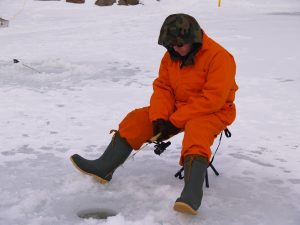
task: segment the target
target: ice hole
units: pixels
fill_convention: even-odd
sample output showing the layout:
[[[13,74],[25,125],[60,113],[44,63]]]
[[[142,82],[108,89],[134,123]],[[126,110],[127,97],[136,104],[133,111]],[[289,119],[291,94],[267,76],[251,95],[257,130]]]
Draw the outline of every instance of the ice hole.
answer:
[[[116,216],[117,214],[114,210],[108,209],[98,209],[94,208],[92,209],[88,209],[82,210],[77,213],[78,217],[85,219],[89,219],[90,218],[95,219],[99,219],[99,220],[103,219],[107,219],[109,217]]]

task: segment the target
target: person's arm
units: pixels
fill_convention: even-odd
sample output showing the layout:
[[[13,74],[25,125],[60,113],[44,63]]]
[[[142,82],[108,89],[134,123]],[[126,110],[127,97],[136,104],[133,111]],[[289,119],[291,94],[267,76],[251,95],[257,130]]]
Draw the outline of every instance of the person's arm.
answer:
[[[206,80],[206,81],[201,92],[198,96],[189,98],[187,104],[183,106],[174,112],[170,117],[170,121],[177,127],[181,129],[185,127],[186,122],[198,116],[210,114],[217,112],[223,107],[227,99],[231,89],[234,85],[234,83],[236,68],[235,63],[233,58],[228,52],[222,52],[215,55],[211,62]]]
[[[169,79],[168,66],[168,61],[167,57],[169,57],[167,52],[163,58],[160,65],[159,74],[158,78],[155,79],[153,83],[153,89],[154,91],[151,97],[150,102],[150,106],[149,115],[150,119],[152,122],[158,119],[161,119],[168,120],[170,116],[174,111],[175,105],[175,99],[172,87],[171,86]]]

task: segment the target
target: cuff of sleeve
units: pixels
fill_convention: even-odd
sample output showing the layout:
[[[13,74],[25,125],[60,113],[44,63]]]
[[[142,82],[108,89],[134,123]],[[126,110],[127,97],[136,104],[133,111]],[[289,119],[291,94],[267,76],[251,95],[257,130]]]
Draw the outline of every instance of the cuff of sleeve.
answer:
[[[185,126],[185,124],[183,123],[181,123],[173,118],[173,117],[172,115],[169,119],[169,120],[173,125],[181,130],[183,130]]]
[[[159,119],[168,120],[168,118],[163,117],[165,116],[159,115],[151,115],[150,114],[149,119],[151,122],[151,123]]]

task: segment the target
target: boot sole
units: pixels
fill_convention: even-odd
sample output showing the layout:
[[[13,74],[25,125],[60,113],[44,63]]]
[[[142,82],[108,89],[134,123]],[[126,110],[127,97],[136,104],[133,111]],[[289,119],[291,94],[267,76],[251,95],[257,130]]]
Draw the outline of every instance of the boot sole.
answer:
[[[102,184],[104,184],[108,183],[108,181],[94,174],[90,173],[87,172],[83,170],[79,167],[77,165],[73,160],[71,156],[70,159],[75,168],[81,172],[81,173],[92,176],[99,182]]]
[[[175,202],[173,209],[176,211],[187,214],[196,215],[197,215],[197,211],[195,210],[187,204],[182,202]]]

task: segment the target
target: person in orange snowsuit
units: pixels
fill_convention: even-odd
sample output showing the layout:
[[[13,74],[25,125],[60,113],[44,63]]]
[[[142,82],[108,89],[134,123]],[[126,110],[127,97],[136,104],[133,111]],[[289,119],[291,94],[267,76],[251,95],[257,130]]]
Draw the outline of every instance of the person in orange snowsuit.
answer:
[[[111,142],[101,157],[95,160],[88,160],[76,154],[71,157],[73,164],[81,171],[97,178],[102,184],[111,180],[114,170],[125,161],[133,149],[137,150],[153,136],[158,136],[158,140],[165,140],[179,133],[184,132],[181,155],[179,162],[184,168],[185,185],[180,196],[175,202],[174,207],[176,211],[195,215],[201,203],[203,194],[202,188],[207,168],[211,155],[211,146],[216,136],[235,120],[236,110],[234,102],[236,92],[238,87],[235,81],[236,66],[233,56],[225,49],[209,37],[200,27],[197,21],[192,16],[185,14],[174,14],[167,17],[162,26],[159,37],[158,43],[167,49],[161,61],[158,77],[153,81],[153,93],[151,97],[149,106],[133,110],[119,123],[119,129]]]

